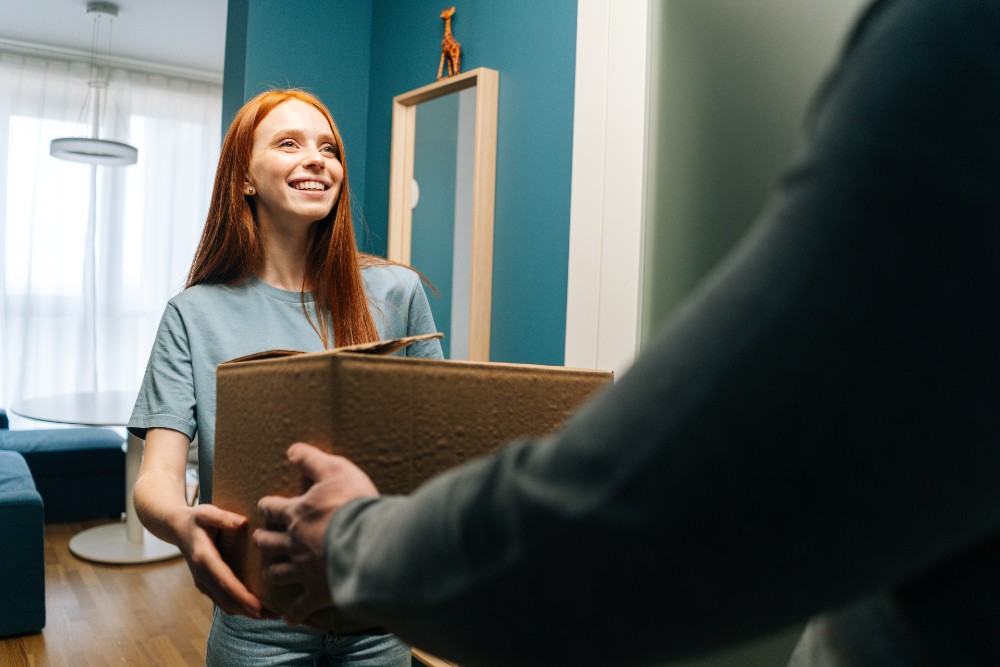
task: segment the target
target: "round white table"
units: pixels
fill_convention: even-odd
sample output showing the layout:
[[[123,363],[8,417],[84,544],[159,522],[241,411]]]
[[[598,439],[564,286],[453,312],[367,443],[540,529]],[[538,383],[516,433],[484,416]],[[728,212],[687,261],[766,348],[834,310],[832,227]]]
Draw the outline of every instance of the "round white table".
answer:
[[[126,514],[125,521],[91,528],[76,534],[69,542],[70,551],[80,558],[102,563],[125,564],[146,563],[174,558],[180,555],[178,548],[156,537],[143,528],[136,514],[132,498],[132,490],[136,481],[142,457],[143,442],[129,433],[127,437],[125,474]],[[107,391],[55,395],[23,400],[10,406],[11,411],[29,419],[56,423],[98,427],[125,427],[130,416],[136,399],[135,391]]]

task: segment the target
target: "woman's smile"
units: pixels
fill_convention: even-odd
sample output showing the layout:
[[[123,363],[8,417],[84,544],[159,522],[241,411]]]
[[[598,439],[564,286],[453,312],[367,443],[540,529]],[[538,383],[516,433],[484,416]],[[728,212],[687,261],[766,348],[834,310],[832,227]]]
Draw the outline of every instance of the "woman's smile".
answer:
[[[292,183],[291,185],[294,189],[302,191],[317,191],[321,192],[329,189],[329,185],[325,183],[315,180],[307,180],[303,181],[297,181]]]

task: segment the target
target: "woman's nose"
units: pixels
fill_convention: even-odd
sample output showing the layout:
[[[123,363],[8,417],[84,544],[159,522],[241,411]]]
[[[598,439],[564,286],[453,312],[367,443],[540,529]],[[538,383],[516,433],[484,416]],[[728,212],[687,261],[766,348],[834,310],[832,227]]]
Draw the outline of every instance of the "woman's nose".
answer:
[[[303,161],[304,165],[310,167],[322,167],[324,163],[323,155],[319,147],[312,147],[307,151]]]

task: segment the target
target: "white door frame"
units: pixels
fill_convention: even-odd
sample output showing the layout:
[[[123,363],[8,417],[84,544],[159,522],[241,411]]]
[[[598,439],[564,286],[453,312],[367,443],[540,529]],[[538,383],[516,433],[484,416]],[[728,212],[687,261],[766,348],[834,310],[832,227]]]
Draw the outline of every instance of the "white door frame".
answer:
[[[630,365],[639,347],[641,317],[649,68],[650,0],[578,0],[578,15],[566,331],[565,366],[613,370],[618,375]]]

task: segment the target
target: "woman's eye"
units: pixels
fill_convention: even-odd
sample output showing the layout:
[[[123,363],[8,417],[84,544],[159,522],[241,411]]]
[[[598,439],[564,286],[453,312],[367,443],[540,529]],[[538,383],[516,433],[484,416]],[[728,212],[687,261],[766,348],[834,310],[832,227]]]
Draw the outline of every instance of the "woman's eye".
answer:
[[[321,148],[323,152],[333,156],[337,156],[337,150],[335,146],[331,145],[326,145]]]
[[[295,142],[290,139],[282,140],[278,145],[283,148],[295,148]]]

